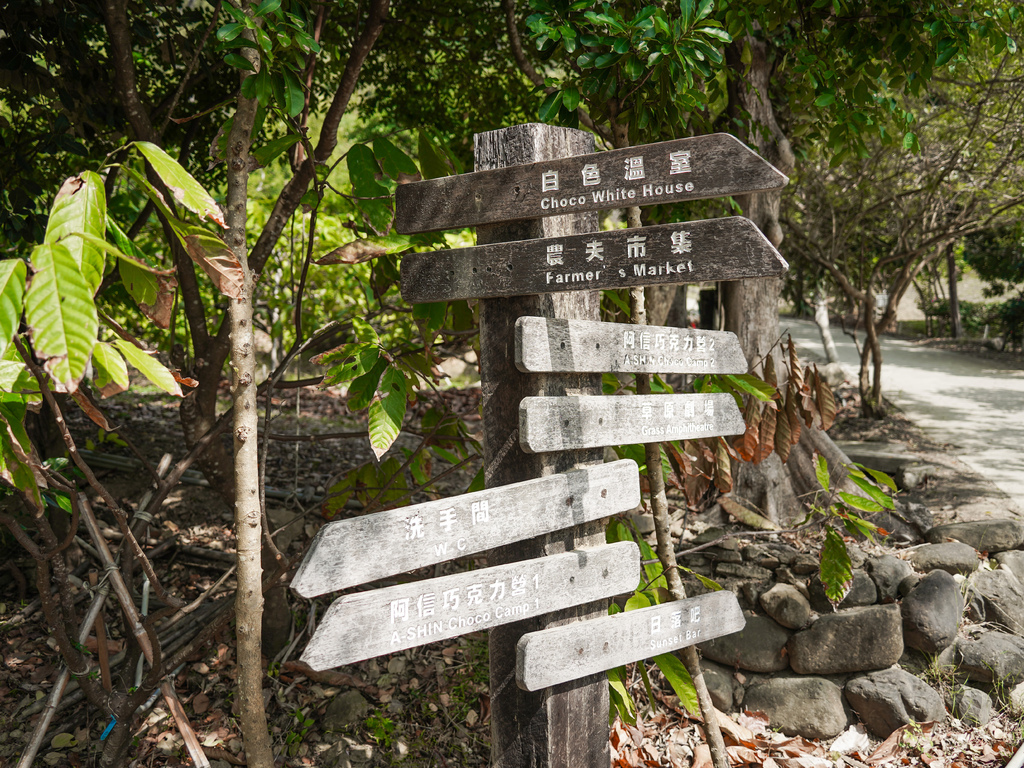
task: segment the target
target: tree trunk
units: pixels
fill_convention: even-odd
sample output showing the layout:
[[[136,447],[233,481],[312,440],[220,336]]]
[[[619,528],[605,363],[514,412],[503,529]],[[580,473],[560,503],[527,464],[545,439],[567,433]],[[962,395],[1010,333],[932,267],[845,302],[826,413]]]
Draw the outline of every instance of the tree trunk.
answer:
[[[814,318],[819,330],[828,363],[840,363],[837,349],[831,333],[828,306],[828,300],[824,292],[819,291],[815,297],[815,309]]]
[[[492,764],[510,768],[536,768],[608,765],[610,759],[607,723],[609,702],[606,675],[599,674],[534,693],[520,689],[515,683],[516,643],[523,633],[576,619],[593,618],[607,613],[606,600],[558,613],[496,628],[489,632]],[[532,395],[601,394],[601,376],[589,374],[523,374],[514,365],[514,323],[522,315],[599,320],[599,292],[573,292],[486,300],[480,302],[480,354],[486,486],[493,487],[556,473],[603,460],[602,450],[570,451],[547,454],[524,454],[518,440],[518,411],[521,398]],[[476,168],[480,170],[593,152],[593,136],[579,131],[532,124],[476,135]],[[491,566],[604,543],[604,533],[600,521],[497,549],[487,559]],[[501,242],[597,231],[598,219],[594,212],[478,228],[478,243]]]
[[[882,354],[878,330],[874,316],[874,296],[870,290],[866,293],[863,305],[865,338],[861,353],[859,377],[859,391],[861,398],[861,414],[866,418],[879,419],[885,416],[885,410],[882,398],[881,376]]]
[[[962,326],[958,295],[958,281],[954,250],[951,245],[946,245],[949,293],[949,308],[951,324],[951,334],[954,339],[960,339],[963,333]]]

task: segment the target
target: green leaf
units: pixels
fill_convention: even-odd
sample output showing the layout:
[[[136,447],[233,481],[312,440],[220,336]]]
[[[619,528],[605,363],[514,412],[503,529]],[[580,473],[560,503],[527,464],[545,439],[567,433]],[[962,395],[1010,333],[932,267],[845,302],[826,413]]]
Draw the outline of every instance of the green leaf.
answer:
[[[261,166],[265,167],[273,160],[287,150],[300,141],[301,137],[295,134],[292,134],[272,140],[252,152],[252,155]]]
[[[236,22],[231,22],[220,27],[216,33],[216,38],[220,41],[227,41],[235,39],[245,27],[244,25]]]
[[[628,598],[624,606],[624,610],[628,612],[629,611],[650,607],[652,603],[651,602],[647,595],[641,592],[637,592]]]
[[[827,107],[835,102],[835,95],[831,92],[826,92],[817,97],[814,102],[814,105],[820,107]]]
[[[887,474],[878,470],[872,469],[867,467],[862,464],[855,464],[860,468],[871,476],[874,480],[880,484],[890,488],[893,493],[897,492],[897,487],[893,479]]]
[[[891,498],[885,493],[865,479],[851,474],[849,479],[863,491],[876,503],[882,507],[889,509],[894,509],[895,505]]]
[[[378,460],[391,446],[397,438],[400,431],[406,410],[407,401],[406,392],[406,380],[404,374],[397,367],[389,367],[382,377],[379,389],[369,404],[369,436],[372,450]]]
[[[27,270],[25,263],[21,260],[16,258],[10,258],[0,261],[0,357],[4,354],[20,324],[25,290]]]
[[[579,89],[575,86],[569,86],[564,89],[562,103],[565,108],[572,111],[576,110],[580,101],[580,96]]]
[[[719,378],[736,389],[752,395],[760,401],[765,402],[772,400],[777,393],[776,389],[752,374],[743,374],[739,375],[724,375]]]
[[[844,502],[855,509],[867,512],[878,512],[883,510],[882,506],[871,499],[845,492],[840,491],[838,495]]]
[[[827,493],[830,489],[829,472],[827,462],[823,455],[818,455],[815,464],[815,471],[818,482]]]
[[[443,152],[422,127],[418,132],[418,155],[420,171],[423,179],[441,178],[451,175],[452,171],[445,161]]]
[[[904,134],[902,145],[904,150],[918,152],[920,149],[918,138],[915,133],[909,131]]]
[[[157,359],[130,342],[120,338],[113,341],[113,345],[117,348],[130,364],[145,376],[152,383],[169,394],[182,397],[181,389],[171,372],[160,363]]]
[[[653,660],[669,683],[685,709],[692,715],[699,715],[699,704],[695,687],[691,677],[683,664],[674,654],[667,653],[654,656]]]
[[[94,172],[88,171],[65,181],[57,195],[51,210],[43,243],[49,244],[62,243],[77,263],[91,291],[94,295],[103,279],[105,264],[104,252],[94,244],[79,238],[68,239],[73,233],[84,233],[102,239],[106,228],[106,198],[102,179]]]
[[[379,161],[384,172],[392,179],[397,181],[401,175],[416,177],[420,174],[413,160],[404,152],[399,149],[388,139],[382,137],[374,140],[372,145],[374,154]]]
[[[370,401],[375,394],[382,375],[387,365],[387,359],[381,356],[375,365],[366,373],[353,380],[349,386],[347,394],[348,398],[347,406],[351,412],[359,411],[368,406]]]
[[[134,144],[144,156],[179,203],[201,217],[208,218],[226,229],[226,224],[221,210],[211,195],[176,161],[160,148],[149,142],[139,141]]]
[[[707,588],[713,591],[719,591],[723,589],[722,585],[712,579],[684,566],[678,566],[681,570],[685,571],[698,580]]]
[[[561,91],[554,91],[545,98],[541,104],[538,111],[538,116],[539,120],[546,123],[551,121],[557,114],[562,105],[563,95]]]
[[[266,15],[275,11],[282,6],[282,0],[263,0],[258,7],[254,10],[253,15],[258,18]]]
[[[26,321],[31,330],[36,354],[45,359],[45,367],[62,391],[74,393],[85,372],[98,333],[98,318],[92,292],[76,261],[63,243],[39,245],[33,250],[31,258],[34,274],[25,297]]]
[[[34,462],[31,445],[24,427],[26,409],[24,403],[0,402],[0,421],[4,428],[0,429],[0,476],[11,485],[30,496],[38,509],[44,508],[40,492],[40,486],[32,466]]]
[[[103,397],[107,397],[127,390],[129,386],[128,370],[124,359],[112,345],[99,341],[94,348],[93,353],[94,372],[93,381]]]
[[[291,69],[285,69],[283,74],[284,92],[284,104],[282,105],[289,116],[294,117],[298,116],[303,110],[305,103],[305,94],[299,79]]]
[[[834,608],[845,599],[853,584],[852,564],[841,535],[834,529],[830,527],[826,529],[826,539],[821,551],[820,560],[820,579],[825,588],[826,596]]]
[[[606,672],[609,682],[610,704],[609,723],[613,722],[617,714],[624,721],[636,726],[636,713],[635,704],[626,687],[626,672],[624,667],[619,667]]]
[[[244,71],[256,72],[254,65],[249,59],[237,52],[229,52],[223,59],[225,63],[234,68]]]

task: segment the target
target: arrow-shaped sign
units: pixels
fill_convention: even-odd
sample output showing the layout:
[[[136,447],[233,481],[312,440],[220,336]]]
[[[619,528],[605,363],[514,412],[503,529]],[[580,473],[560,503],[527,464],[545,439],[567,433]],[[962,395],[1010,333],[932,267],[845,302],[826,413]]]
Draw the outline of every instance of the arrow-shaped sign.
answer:
[[[597,210],[650,205],[741,194],[783,188],[789,179],[732,135],[713,134],[629,148],[496,169],[400,185],[396,194],[396,231],[407,234]]]
[[[467,248],[404,255],[401,265],[401,293],[407,302],[415,303],[669,284],[744,279],[782,275],[789,265],[749,218],[740,217],[721,218],[560,237],[490,244]]]

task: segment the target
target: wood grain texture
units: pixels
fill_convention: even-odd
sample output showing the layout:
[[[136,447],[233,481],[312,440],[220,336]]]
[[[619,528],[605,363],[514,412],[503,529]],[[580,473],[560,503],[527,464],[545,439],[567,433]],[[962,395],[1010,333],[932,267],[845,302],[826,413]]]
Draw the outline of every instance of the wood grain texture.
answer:
[[[301,658],[315,670],[327,669],[535,616],[631,591],[640,577],[640,558],[638,545],[630,541],[462,573],[343,596],[331,604]]]
[[[630,148],[535,162],[498,163],[473,173],[400,185],[397,190],[395,228],[406,234],[564,214],[701,199],[783,188],[789,179],[737,139],[727,134],[711,134]]]
[[[573,768],[580,765],[608,765],[610,758],[607,734],[608,686],[603,674],[575,681],[553,690],[526,692],[515,685],[516,644],[521,634],[568,621],[606,615],[608,601],[601,601],[491,629],[489,636],[492,764],[504,768]],[[603,451],[595,450],[538,455],[524,453],[518,442],[518,408],[521,398],[532,395],[600,394],[601,376],[593,374],[524,374],[516,368],[514,358],[514,325],[519,316],[536,316],[599,320],[600,292],[590,291],[489,299],[480,302],[480,356],[486,485],[492,488],[603,461]],[[580,131],[530,124],[476,135],[476,165],[480,170],[593,152],[593,136]],[[603,524],[592,522],[493,550],[487,558],[490,565],[512,562],[604,543]],[[482,244],[578,234],[599,229],[596,213],[561,216],[477,228],[477,241]]]
[[[645,326],[587,321],[523,317],[516,322],[516,365],[523,372],[593,372],[717,374],[745,374],[748,367],[735,334],[675,327]]]
[[[518,645],[517,684],[527,690],[536,690],[672,651],[742,630],[745,621],[734,593],[723,590],[694,597],[621,613],[581,623],[548,629],[523,636]]]
[[[628,444],[636,444],[739,434],[745,431],[743,418],[732,396],[726,393],[705,394],[539,397],[524,398],[520,406],[520,442],[525,451],[537,453]]]
[[[789,266],[770,242],[748,219],[739,216],[578,235],[479,245],[474,247],[404,255],[401,265],[401,291],[407,302],[414,303],[626,287],[770,277],[783,274]]]
[[[291,584],[296,593],[308,598],[480,552],[633,509],[640,503],[639,474],[635,462],[623,460],[472,493],[328,523],[321,528],[312,542]],[[381,557],[367,557],[368,552],[383,552]]]

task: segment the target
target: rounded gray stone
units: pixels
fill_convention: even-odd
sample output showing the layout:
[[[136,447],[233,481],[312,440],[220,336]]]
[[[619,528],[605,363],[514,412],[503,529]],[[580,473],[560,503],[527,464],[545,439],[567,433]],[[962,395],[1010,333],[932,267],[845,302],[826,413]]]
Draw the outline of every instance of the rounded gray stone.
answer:
[[[994,560],[1001,566],[1009,570],[1014,573],[1018,580],[1024,582],[1024,552],[1020,551],[1006,551],[998,553],[994,556]]]
[[[928,531],[926,538],[930,543],[938,543],[951,539],[967,544],[979,551],[993,553],[1016,549],[1024,542],[1024,524],[1016,520],[1004,519],[994,519],[945,524],[937,526]]]
[[[963,601],[959,587],[954,577],[945,571],[938,570],[928,573],[902,602],[901,609],[903,621],[903,639],[905,645],[932,654],[939,653],[954,642],[963,610]]]
[[[1015,634],[1024,636],[1024,586],[1010,570],[1001,568],[995,571],[981,570],[972,578],[970,586],[973,592],[982,598],[984,605],[984,614],[988,622],[994,623]]]
[[[842,609],[875,604],[878,600],[878,593],[874,582],[864,570],[854,569],[853,574],[853,582],[849,593],[836,608]],[[825,588],[819,578],[812,577],[809,584],[810,603],[814,610],[821,612],[829,612],[833,609],[825,594]]]
[[[987,693],[968,686],[963,686],[952,695],[952,713],[957,718],[976,725],[985,725],[992,719],[992,699]]]
[[[898,661],[904,650],[900,609],[896,604],[852,608],[829,614],[824,614],[807,629],[795,634],[787,645],[790,665],[799,674],[839,674],[888,668]]]
[[[775,678],[751,685],[746,691],[743,705],[746,710],[763,712],[768,715],[770,726],[790,736],[798,735],[808,738],[826,739],[835,737],[848,727],[848,718],[843,705],[841,688],[831,682],[817,676]]]
[[[350,690],[337,694],[331,701],[323,717],[322,726],[325,730],[340,730],[349,725],[362,721],[370,710],[370,706],[366,699],[356,690]]]
[[[781,626],[791,629],[799,629],[805,626],[810,621],[811,607],[807,599],[797,588],[789,584],[779,583],[760,596],[760,603],[765,612]]]
[[[916,572],[913,572],[901,581],[899,585],[899,593],[903,598],[910,593],[922,579],[922,575]]]
[[[698,646],[704,656],[727,666],[739,668],[754,672],[765,673],[781,671],[789,666],[784,650],[790,637],[790,632],[768,617],[751,614],[746,616],[746,625],[741,631],[703,643]]]
[[[920,679],[900,668],[894,667],[848,680],[845,689],[846,698],[863,722],[867,729],[880,738],[886,738],[898,728],[912,721],[919,723],[944,720],[946,712],[941,696]]]
[[[952,574],[962,574],[967,575],[978,569],[979,563],[977,551],[969,545],[961,542],[948,542],[924,545],[912,551],[909,558],[915,568],[926,573],[935,570],[943,570]]]
[[[900,583],[913,572],[912,566],[906,561],[891,555],[882,555],[867,559],[865,568],[875,584],[878,591],[879,602],[889,602],[898,599]]]
[[[707,659],[702,659],[701,668],[709,694],[715,707],[723,712],[732,712],[735,705],[734,689],[738,684],[735,680],[732,671],[725,667]]]
[[[1012,686],[1024,680],[1024,639],[1013,635],[991,630],[974,639],[959,639],[956,644],[956,648],[959,670],[971,680],[979,682],[997,682]]]

